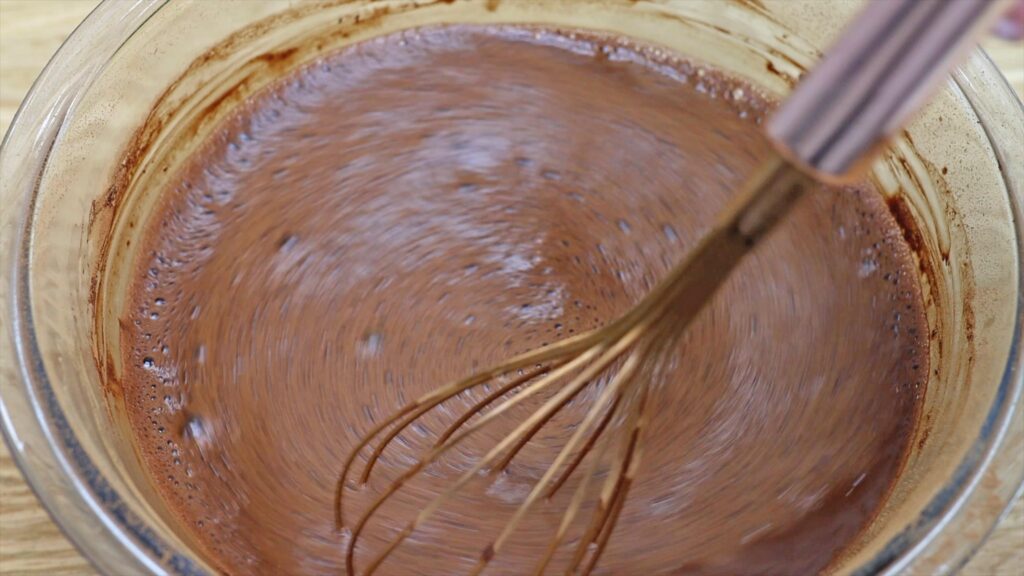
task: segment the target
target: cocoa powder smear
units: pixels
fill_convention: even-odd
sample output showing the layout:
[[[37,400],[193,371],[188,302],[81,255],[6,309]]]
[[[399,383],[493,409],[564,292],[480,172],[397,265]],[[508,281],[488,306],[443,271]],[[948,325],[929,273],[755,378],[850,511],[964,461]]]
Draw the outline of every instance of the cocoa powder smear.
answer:
[[[601,325],[626,311],[694,244],[746,176],[770,151],[758,125],[769,107],[747,84],[625,40],[528,28],[455,26],[419,29],[361,43],[295,72],[248,102],[189,160],[149,222],[123,333],[130,418],[143,459],[167,505],[214,566],[228,574],[343,574],[346,534],[335,525],[335,490],[341,466],[360,436],[407,401],[516,354]],[[809,574],[824,570],[872,520],[899,471],[921,402],[928,352],[914,259],[880,197],[866,186],[815,191],[744,261],[664,362],[637,479],[596,574]],[[458,574],[469,570],[569,437],[604,383],[596,382],[541,431],[505,472],[474,481],[381,567],[378,574]],[[534,402],[465,442],[384,507],[357,547],[357,566],[366,562],[435,495],[539,405]],[[577,474],[553,499],[539,503],[488,568],[488,574],[529,574],[545,551],[579,480]],[[425,417],[405,433],[378,466],[376,486],[349,489],[347,507],[357,514],[475,398],[468,395]],[[558,574],[573,553],[570,539],[550,566]]]

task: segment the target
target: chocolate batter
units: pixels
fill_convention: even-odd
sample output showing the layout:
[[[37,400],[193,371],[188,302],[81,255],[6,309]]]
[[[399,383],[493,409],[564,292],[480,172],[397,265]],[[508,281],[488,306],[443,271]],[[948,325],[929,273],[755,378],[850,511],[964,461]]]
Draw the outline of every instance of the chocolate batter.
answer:
[[[149,225],[125,332],[126,391],[140,451],[163,497],[220,569],[229,574],[340,574],[346,536],[335,527],[334,496],[341,465],[360,435],[407,400],[511,355],[602,324],[629,309],[694,243],[747,174],[770,152],[758,126],[767,106],[748,85],[623,40],[511,27],[440,27],[410,31],[356,45],[289,76],[243,108],[190,160]],[[598,571],[603,574],[806,574],[824,570],[871,520],[899,471],[916,418],[928,361],[924,319],[913,259],[885,205],[869,187],[816,191],[742,264],[666,361],[668,380],[659,390],[638,478]],[[497,479],[483,477],[382,566],[380,574],[452,574],[469,568],[544,470],[598,390],[592,389],[568,406]],[[364,562],[435,493],[508,431],[499,426],[474,438],[381,512],[381,521],[362,541],[356,557]],[[541,503],[489,568],[491,574],[527,574],[548,545],[575,486],[575,479],[550,502]],[[430,415],[408,433],[374,473],[387,480],[455,416],[448,411]],[[364,509],[379,487],[352,493],[349,506]],[[551,566],[565,565],[568,549]]]

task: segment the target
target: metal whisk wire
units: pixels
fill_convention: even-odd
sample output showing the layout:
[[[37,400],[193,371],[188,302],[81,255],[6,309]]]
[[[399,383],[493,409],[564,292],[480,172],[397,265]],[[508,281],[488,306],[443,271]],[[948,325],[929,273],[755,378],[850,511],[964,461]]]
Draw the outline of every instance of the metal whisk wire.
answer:
[[[807,178],[775,159],[760,170],[692,252],[631,311],[606,326],[518,356],[494,368],[447,385],[414,400],[369,431],[355,447],[344,466],[338,489],[338,524],[344,526],[343,503],[348,478],[360,452],[380,436],[358,480],[365,486],[386,448],[415,421],[453,397],[517,371],[529,370],[490,392],[447,426],[427,452],[408,467],[371,503],[354,524],[346,553],[348,574],[355,574],[355,551],[360,538],[376,512],[405,485],[452,448],[529,399],[546,392],[551,396],[418,513],[367,566],[364,574],[372,574],[388,556],[485,468],[502,471],[531,439],[573,399],[607,372],[608,378],[573,433],[495,539],[482,552],[473,573],[480,573],[503,547],[539,498],[552,497],[600,442],[599,457],[595,457],[564,515],[555,540],[538,566],[538,573],[546,568],[584,502],[589,483],[608,446],[600,441],[613,421],[622,435],[588,526],[569,564],[569,574],[583,566],[584,575],[592,570],[608,542],[636,472],[641,456],[641,433],[647,422],[645,414],[651,379],[649,374],[638,375],[647,358],[657,355],[682,332],[739,259],[752,248],[756,240],[806,188]]]
[[[592,334],[517,358],[479,377],[469,378],[421,398],[376,427],[360,444],[360,450],[393,423],[392,428],[374,450],[363,471],[361,482],[369,481],[369,474],[387,444],[419,417],[442,402],[467,389],[481,385],[513,370],[547,361],[551,364],[539,368],[500,387],[475,405],[441,434],[430,451],[402,474],[372,503],[354,525],[345,561],[349,572],[355,574],[354,553],[359,537],[376,511],[405,484],[448,450],[495,420],[505,412],[575,373],[568,383],[560,388],[510,434],[490,450],[441,494],[425,506],[414,520],[407,525],[384,551],[371,561],[364,573],[372,574],[394,549],[427,520],[447,501],[486,467],[497,461],[494,471],[502,470],[542,427],[624,353],[643,333],[635,328],[617,341],[590,344],[594,335],[601,335],[612,326]],[[562,485],[594,445],[597,433],[587,441],[587,433],[606,429],[618,401],[605,411],[608,399],[622,391],[636,368],[637,360],[635,351],[607,385],[563,449],[499,536],[482,554],[477,573],[489,562],[506,541],[523,517],[550,484],[549,497]],[[514,394],[487,412],[480,413],[489,404],[509,393]],[[353,452],[343,472],[343,483],[347,478],[357,451]],[[461,429],[476,413],[481,415],[476,421]],[[571,462],[570,457],[582,443],[584,447]],[[564,473],[555,480],[555,473],[567,463]],[[339,497],[339,522],[343,519]],[[343,497],[343,484],[338,494]],[[556,352],[562,356],[550,358]]]

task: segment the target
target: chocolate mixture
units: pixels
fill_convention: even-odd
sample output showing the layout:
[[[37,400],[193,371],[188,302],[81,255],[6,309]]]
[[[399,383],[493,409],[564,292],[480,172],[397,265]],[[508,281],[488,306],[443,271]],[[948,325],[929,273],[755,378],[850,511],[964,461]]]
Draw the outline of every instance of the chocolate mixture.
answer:
[[[149,225],[126,324],[126,391],[138,444],[159,491],[219,568],[230,574],[341,574],[346,534],[335,526],[335,490],[342,463],[362,434],[409,399],[510,356],[603,324],[627,310],[692,246],[750,171],[770,153],[759,127],[767,105],[746,85],[628,41],[523,28],[459,26],[421,29],[358,44],[293,74],[248,103],[190,160]],[[881,199],[868,187],[815,191],[739,268],[665,361],[666,381],[658,391],[638,475],[598,574],[801,574],[822,571],[873,518],[898,472],[915,422],[928,363],[923,314],[912,256]],[[468,570],[549,464],[602,387],[600,382],[572,402],[502,474],[473,483],[381,567],[380,574],[454,574]],[[425,503],[509,431],[511,423],[482,431],[384,508],[358,548],[357,564],[367,562]],[[488,569],[491,574],[529,574],[554,534],[578,478],[549,502],[540,503]],[[382,484],[352,492],[348,506],[356,513],[473,399],[468,397],[414,425],[379,466]],[[572,539],[551,565],[555,571],[571,556]],[[535,403],[511,415],[524,419]]]

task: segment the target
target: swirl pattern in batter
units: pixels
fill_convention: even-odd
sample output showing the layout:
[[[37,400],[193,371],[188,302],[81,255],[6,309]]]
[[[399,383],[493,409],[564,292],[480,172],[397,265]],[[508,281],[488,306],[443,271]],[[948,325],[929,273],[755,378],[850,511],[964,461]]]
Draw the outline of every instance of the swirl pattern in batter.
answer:
[[[341,463],[372,422],[438,385],[542,344],[601,325],[627,310],[697,239],[750,170],[770,153],[758,126],[768,106],[748,85],[629,40],[530,28],[454,26],[412,30],[355,45],[284,78],[242,107],[186,165],[149,224],[123,333],[127,400],[140,451],[159,491],[218,568],[229,574],[322,574],[342,571],[345,535],[334,526],[334,494]],[[666,361],[639,475],[598,571],[602,574],[807,574],[826,568],[871,520],[899,471],[919,407],[928,354],[916,267],[899,229],[876,192],[864,186],[812,193],[738,269]],[[497,478],[472,485],[382,566],[382,574],[452,574],[468,568],[536,481],[600,387],[582,394]],[[382,511],[379,526],[361,541],[360,556],[381,548],[387,536],[509,429],[498,426],[473,438]],[[489,569],[494,574],[526,574],[545,549],[572,492],[571,485],[533,513]],[[386,481],[455,416],[453,406],[415,425],[377,470]],[[351,507],[368,504],[358,492]]]

